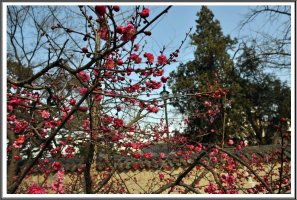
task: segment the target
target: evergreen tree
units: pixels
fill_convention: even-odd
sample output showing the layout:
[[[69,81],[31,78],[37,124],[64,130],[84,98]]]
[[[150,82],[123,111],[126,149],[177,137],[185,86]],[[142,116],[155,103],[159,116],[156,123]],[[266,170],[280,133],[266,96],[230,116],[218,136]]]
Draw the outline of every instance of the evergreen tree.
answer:
[[[232,101],[232,109],[227,113],[228,123],[226,132],[231,136],[240,138],[247,137],[249,140],[259,144],[266,144],[271,143],[275,136],[275,130],[273,126],[278,124],[278,121],[281,117],[290,118],[290,109],[291,105],[290,100],[291,89],[274,76],[264,72],[265,67],[265,63],[263,63],[257,54],[253,46],[249,47],[245,46],[243,49],[242,54],[238,57],[233,76],[232,75],[233,81],[230,97]]]
[[[215,19],[211,10],[207,6],[202,6],[201,10],[197,14],[198,19],[196,21],[196,32],[191,36],[192,44],[196,46],[195,59],[185,64],[181,64],[176,70],[170,74],[171,78],[169,84],[173,92],[179,99],[172,105],[178,107],[181,113],[187,115],[189,121],[186,133],[192,142],[197,142],[202,140],[202,142],[215,142],[223,131],[223,111],[221,98],[213,98],[207,95],[202,95],[197,97],[196,93],[203,93],[217,90],[221,92],[223,87],[226,88],[230,86],[228,77],[233,68],[233,63],[227,51],[237,42],[224,34],[223,33],[219,21]],[[209,109],[213,109],[216,108],[221,110],[220,114],[213,117],[203,117],[203,113],[208,112]],[[205,102],[212,102],[211,106],[205,106]]]

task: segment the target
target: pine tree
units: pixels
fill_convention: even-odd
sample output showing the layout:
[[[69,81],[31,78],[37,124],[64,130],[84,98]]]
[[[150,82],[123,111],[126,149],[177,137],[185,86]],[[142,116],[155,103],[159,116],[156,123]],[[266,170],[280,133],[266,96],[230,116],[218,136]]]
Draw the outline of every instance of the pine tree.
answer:
[[[228,76],[233,69],[233,63],[227,51],[236,43],[236,40],[231,39],[230,36],[225,36],[222,31],[219,21],[214,19],[214,15],[208,7],[202,6],[201,10],[197,14],[198,19],[196,21],[196,32],[191,36],[192,44],[196,46],[195,59],[187,63],[178,66],[177,70],[170,74],[171,78],[169,84],[173,93],[178,97],[173,106],[177,107],[181,113],[187,115],[189,121],[186,133],[192,142],[197,142],[199,141],[211,143],[217,140],[216,136],[220,135],[223,131],[223,109],[220,115],[217,115],[213,118],[203,118],[199,113],[207,112],[207,108],[205,108],[205,101],[211,101],[213,106],[222,104],[222,99],[214,99],[207,96],[198,97],[192,94],[208,92],[217,89],[228,88],[229,84]]]

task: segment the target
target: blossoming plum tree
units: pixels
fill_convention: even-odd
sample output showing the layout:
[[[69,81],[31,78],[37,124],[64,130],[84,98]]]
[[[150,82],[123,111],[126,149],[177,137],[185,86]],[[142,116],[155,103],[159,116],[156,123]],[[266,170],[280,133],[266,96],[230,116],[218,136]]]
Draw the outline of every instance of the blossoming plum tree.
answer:
[[[10,160],[9,181],[9,192],[15,192],[24,178],[31,173],[34,165],[46,165],[47,160],[41,159],[49,153],[55,159],[62,158],[61,152],[65,149],[67,157],[73,157],[75,142],[78,138],[72,138],[69,127],[71,127],[71,131],[81,131],[80,137],[87,146],[87,153],[84,157],[84,173],[87,193],[91,193],[93,184],[90,175],[90,169],[93,162],[94,152],[101,153],[105,147],[107,151],[115,151],[114,146],[120,147],[120,141],[126,137],[126,132],[135,132],[131,141],[138,139],[142,135],[136,134],[137,127],[136,122],[151,112],[157,113],[159,104],[156,98],[154,101],[142,99],[140,95],[160,88],[162,84],[159,77],[163,75],[165,66],[175,61],[175,57],[166,57],[164,48],[160,55],[156,55],[158,60],[155,64],[153,54],[139,49],[143,47],[136,38],[151,34],[147,29],[157,20],[169,10],[170,6],[155,17],[149,17],[150,13],[148,8],[137,6],[131,17],[123,22],[119,22],[116,13],[120,11],[120,6],[102,6],[91,7],[79,6],[80,17],[86,22],[85,30],[78,28],[71,28],[60,22],[54,7],[48,9],[52,16],[49,17],[58,23],[51,26],[51,30],[46,30],[46,26],[42,22],[48,24],[47,19],[41,22],[33,15],[40,11],[44,8],[24,7],[12,7],[8,8],[10,20],[22,20],[26,22],[26,18],[18,19],[14,18],[16,14],[30,13],[30,23],[34,23],[37,33],[41,35],[34,50],[44,47],[49,49],[47,61],[36,66],[36,73],[26,79],[18,80],[8,77],[8,134],[12,136],[8,147]],[[24,60],[19,59],[21,52],[15,50],[13,58],[14,62],[24,68],[32,67],[31,60],[38,59],[33,54],[30,60],[26,58],[27,66],[23,66]],[[138,110],[135,117],[126,116],[122,111],[122,107],[127,108],[131,106]],[[8,32],[11,39],[10,47],[15,49],[19,36],[24,37],[18,33]],[[17,160],[24,156],[28,158],[25,167],[21,172],[17,172]],[[63,169],[62,163],[56,160],[53,164],[47,163],[53,168],[42,172],[48,174],[52,170],[57,171]],[[61,46],[54,34],[60,34],[61,38],[65,39]],[[83,36],[80,42],[75,36]],[[60,191],[59,187],[55,185],[54,190]],[[10,23],[8,28],[13,28],[14,24]],[[19,112],[26,113],[26,117],[22,116]],[[81,59],[77,64],[73,59]],[[32,154],[32,150],[37,150],[37,154]],[[150,158],[152,154],[148,154],[144,157]],[[22,46],[24,52],[29,50]],[[126,147],[125,155],[130,148]],[[38,137],[39,141],[32,143]],[[75,46],[68,46],[68,42]],[[45,42],[42,46],[39,42]],[[144,57],[148,61],[142,61]],[[117,107],[116,111],[111,107]],[[30,153],[24,153],[25,149]],[[157,78],[151,80],[152,76]],[[71,58],[71,53],[75,55]],[[57,136],[61,137],[58,141]],[[96,151],[95,146],[99,147]]]
[[[235,156],[229,152],[216,146],[205,146],[201,144],[191,145],[186,142],[187,138],[178,134],[168,139],[164,124],[156,125],[147,130],[137,122],[151,114],[158,113],[163,104],[162,98],[153,98],[149,95],[163,86],[170,77],[164,77],[164,68],[177,60],[181,46],[169,53],[165,47],[157,54],[146,50],[143,38],[153,35],[148,28],[171,9],[170,5],[159,13],[153,15],[149,8],[144,6],[126,7],[103,5],[98,6],[54,7],[8,6],[8,14],[7,35],[9,39],[8,45],[7,112],[7,157],[8,161],[7,172],[8,193],[28,193],[32,194],[51,193],[131,193],[126,182],[133,181],[138,186],[137,180],[132,177],[122,178],[119,171],[120,163],[129,156],[137,160],[131,164],[134,170],[144,169],[144,164],[139,160],[154,161],[157,166],[157,174],[147,179],[147,189],[142,188],[142,193],[161,193],[165,192],[196,193],[203,191],[209,193],[236,193],[240,191],[257,192],[274,192],[273,187],[279,182],[269,182],[269,173],[264,179],[240,157]],[[171,154],[147,152],[143,150],[161,141],[174,147]],[[189,164],[178,174],[173,173],[171,166],[163,162],[171,156]],[[239,185],[239,176],[244,179],[253,176],[259,184],[253,188],[242,189]],[[70,182],[66,183],[65,161],[79,158],[75,171],[67,175]],[[199,185],[199,181],[207,175],[202,170],[210,171],[214,179],[206,186]],[[96,173],[97,157],[104,157],[106,165],[102,173]],[[208,95],[217,97],[226,90],[222,89],[195,95],[199,98]],[[220,104],[200,116],[205,118],[219,114]],[[25,182],[37,174],[41,174],[42,182]],[[30,31],[35,31],[36,43],[24,36]],[[289,181],[279,184],[279,188],[289,187]],[[237,144],[230,141],[230,145],[237,145],[239,149],[245,146],[242,142]],[[205,107],[213,106],[211,101],[204,101]],[[282,164],[282,171],[289,171],[289,166]],[[216,168],[222,169],[222,174],[215,173]],[[27,76],[22,75],[30,69]],[[54,175],[54,182],[49,180]],[[191,179],[190,185],[187,179]],[[79,153],[75,152],[78,147]]]

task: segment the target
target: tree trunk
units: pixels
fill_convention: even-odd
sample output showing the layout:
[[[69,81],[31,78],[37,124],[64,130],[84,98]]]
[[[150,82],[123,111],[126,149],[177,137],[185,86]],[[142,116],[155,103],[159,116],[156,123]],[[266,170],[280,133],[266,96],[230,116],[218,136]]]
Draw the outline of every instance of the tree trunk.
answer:
[[[19,149],[14,148],[11,152],[10,157],[8,160],[7,167],[7,183],[8,187],[14,183],[14,179],[12,178],[17,175],[18,165],[18,161],[14,159],[14,156],[19,155]],[[13,145],[13,141],[14,142],[16,138],[15,139],[15,134],[10,130],[7,131],[7,135],[9,142],[9,146]]]

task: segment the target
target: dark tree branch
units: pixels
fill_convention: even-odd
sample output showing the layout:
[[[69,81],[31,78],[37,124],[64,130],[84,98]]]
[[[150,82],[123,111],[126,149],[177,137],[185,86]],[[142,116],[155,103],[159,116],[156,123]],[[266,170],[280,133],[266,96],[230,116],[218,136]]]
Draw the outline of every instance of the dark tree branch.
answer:
[[[192,164],[182,173],[180,174],[179,175],[175,181],[176,182],[170,183],[165,185],[159,189],[151,193],[154,194],[159,194],[163,192],[167,189],[174,186],[179,185],[183,178],[196,166],[206,153],[208,153],[213,146],[211,146],[209,147],[199,154]]]
[[[269,192],[272,194],[273,192],[269,186],[267,184],[253,169],[246,163],[236,156],[225,150],[218,147],[220,151],[221,151],[225,153],[229,156],[236,160],[241,164],[249,169],[249,170],[262,184],[267,190]]]

